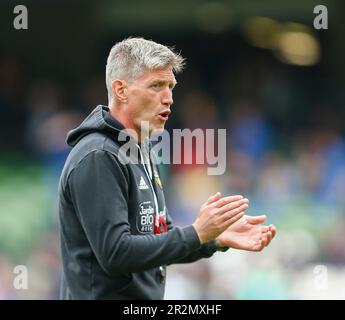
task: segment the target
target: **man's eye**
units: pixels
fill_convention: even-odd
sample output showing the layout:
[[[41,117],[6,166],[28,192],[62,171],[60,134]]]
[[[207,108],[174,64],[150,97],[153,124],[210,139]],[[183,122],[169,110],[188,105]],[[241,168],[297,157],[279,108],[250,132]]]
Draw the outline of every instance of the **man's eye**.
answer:
[[[151,86],[154,88],[159,88],[160,86],[160,84],[158,83],[156,83]]]

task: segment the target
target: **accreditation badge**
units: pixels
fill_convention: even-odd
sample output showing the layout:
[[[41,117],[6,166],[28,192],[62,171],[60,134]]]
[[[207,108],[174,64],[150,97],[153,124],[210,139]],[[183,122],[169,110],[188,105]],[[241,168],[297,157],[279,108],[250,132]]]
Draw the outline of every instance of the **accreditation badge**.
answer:
[[[158,184],[160,188],[163,189],[162,184],[162,183],[159,176],[157,171],[155,169],[154,171],[154,179],[157,184],[157,186]]]

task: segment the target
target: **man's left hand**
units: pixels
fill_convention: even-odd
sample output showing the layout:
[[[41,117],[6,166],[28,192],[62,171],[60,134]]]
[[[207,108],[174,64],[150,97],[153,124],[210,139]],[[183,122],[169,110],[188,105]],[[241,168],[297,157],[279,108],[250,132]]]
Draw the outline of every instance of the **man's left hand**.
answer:
[[[217,237],[216,242],[217,246],[222,247],[227,247],[244,250],[251,251],[260,251],[269,244],[276,234],[276,229],[274,225],[266,226],[261,224],[266,220],[266,215],[256,216],[248,216],[246,215],[233,224],[221,234]]]

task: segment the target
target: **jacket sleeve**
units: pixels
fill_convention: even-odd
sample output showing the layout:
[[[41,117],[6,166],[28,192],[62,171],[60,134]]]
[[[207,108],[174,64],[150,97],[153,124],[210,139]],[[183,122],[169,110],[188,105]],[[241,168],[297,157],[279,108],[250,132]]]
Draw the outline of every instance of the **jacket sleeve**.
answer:
[[[80,222],[92,249],[101,267],[110,275],[139,272],[159,266],[172,263],[186,256],[200,248],[200,241],[193,226],[171,228],[169,232],[157,235],[131,235],[128,217],[128,184],[124,170],[118,162],[114,155],[105,151],[97,150],[87,155],[71,172],[68,179],[68,190]]]

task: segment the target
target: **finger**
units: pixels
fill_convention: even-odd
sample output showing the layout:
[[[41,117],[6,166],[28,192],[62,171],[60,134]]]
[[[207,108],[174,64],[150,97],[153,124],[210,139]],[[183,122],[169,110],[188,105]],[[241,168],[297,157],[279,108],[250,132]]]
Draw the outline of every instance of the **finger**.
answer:
[[[272,239],[272,234],[270,231],[266,234],[265,238],[266,236],[265,246],[268,246],[270,243]]]
[[[224,197],[213,203],[214,207],[219,208],[223,207],[223,206],[235,201],[237,201],[243,199],[243,196],[239,195],[234,195],[236,196],[232,196]]]
[[[260,224],[264,223],[265,219],[266,221],[267,216],[265,215],[261,215],[259,216],[247,216],[247,219],[249,223],[254,224]]]
[[[220,191],[219,193],[218,191],[217,193],[208,198],[208,199],[205,204],[207,205],[212,203],[220,199],[221,195]]]
[[[219,213],[222,222],[225,222],[234,217],[238,214],[241,213],[244,215],[245,210],[248,208],[248,204],[246,203],[243,204],[237,207],[233,207],[232,209],[225,211],[221,213]]]
[[[268,226],[267,226],[263,226],[262,225],[261,230],[262,233],[266,233],[271,230],[270,229]]]
[[[262,251],[264,249],[265,245],[261,242],[260,247],[258,250],[258,251]]]
[[[232,210],[240,208],[242,206],[246,206],[245,211],[248,207],[249,200],[247,199],[242,199],[230,203],[220,208],[219,209],[217,212],[218,215],[221,215]]]
[[[228,227],[240,219],[244,216],[244,210],[237,211],[237,208],[236,211],[238,213],[232,213],[231,215],[229,214],[222,224],[221,228],[227,229]]]
[[[268,238],[269,237],[265,235],[265,236],[262,237],[261,240],[263,246],[267,246],[269,242]]]
[[[264,245],[262,241],[260,241],[256,243],[255,244],[253,247],[253,251],[262,251],[262,250],[264,247]]]
[[[274,238],[277,232],[276,227],[275,226],[271,224],[269,227],[270,230],[272,234],[272,240]]]

